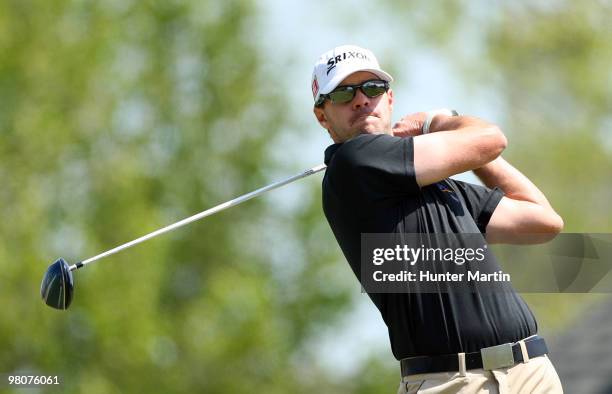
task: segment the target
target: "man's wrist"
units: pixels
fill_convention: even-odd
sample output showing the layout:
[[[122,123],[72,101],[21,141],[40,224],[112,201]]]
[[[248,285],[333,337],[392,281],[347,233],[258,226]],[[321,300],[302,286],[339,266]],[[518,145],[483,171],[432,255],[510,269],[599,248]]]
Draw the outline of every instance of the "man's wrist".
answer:
[[[433,120],[436,115],[458,116],[458,111],[445,108],[441,108],[443,109],[439,109],[428,111],[422,128],[422,134],[426,134],[430,132],[430,127]]]

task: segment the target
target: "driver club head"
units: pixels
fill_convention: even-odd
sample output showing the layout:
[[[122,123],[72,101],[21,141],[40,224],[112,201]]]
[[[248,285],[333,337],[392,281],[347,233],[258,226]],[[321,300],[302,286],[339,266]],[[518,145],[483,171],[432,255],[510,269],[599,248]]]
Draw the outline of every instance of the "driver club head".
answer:
[[[64,310],[69,307],[73,297],[73,291],[74,287],[73,276],[68,264],[63,258],[59,258],[54,263],[50,265],[45,274],[41,283],[41,296],[44,302],[49,306],[57,309]]]

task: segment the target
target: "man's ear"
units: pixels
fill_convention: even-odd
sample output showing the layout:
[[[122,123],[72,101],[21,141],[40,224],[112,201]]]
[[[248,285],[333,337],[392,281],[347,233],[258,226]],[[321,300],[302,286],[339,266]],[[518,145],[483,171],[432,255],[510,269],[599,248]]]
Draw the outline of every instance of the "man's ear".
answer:
[[[319,107],[314,107],[313,110],[315,116],[319,122],[322,127],[327,130],[330,137],[334,142],[339,142],[336,134],[332,132],[330,128],[329,127],[329,123],[326,116],[324,111],[323,108]]]
[[[328,124],[326,116],[322,107],[313,107],[313,112],[318,121],[323,128],[328,129]]]
[[[391,111],[393,110],[393,101],[394,103],[393,94],[393,90],[390,88],[387,93],[388,98],[389,102],[389,106]]]

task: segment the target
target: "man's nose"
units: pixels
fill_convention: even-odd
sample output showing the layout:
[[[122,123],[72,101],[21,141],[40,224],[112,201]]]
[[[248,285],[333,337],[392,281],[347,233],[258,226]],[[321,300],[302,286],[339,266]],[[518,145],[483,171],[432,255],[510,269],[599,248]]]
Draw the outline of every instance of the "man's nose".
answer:
[[[352,101],[352,105],[353,109],[358,109],[365,106],[365,107],[369,106],[370,102],[370,98],[365,95],[361,90],[362,89],[357,89],[355,96]]]

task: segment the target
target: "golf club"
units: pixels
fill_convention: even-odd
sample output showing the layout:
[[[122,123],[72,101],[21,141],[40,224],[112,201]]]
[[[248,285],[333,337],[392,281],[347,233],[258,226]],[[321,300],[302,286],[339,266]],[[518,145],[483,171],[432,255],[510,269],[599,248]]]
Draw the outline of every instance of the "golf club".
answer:
[[[72,272],[83,267],[88,264],[128,248],[164,233],[169,232],[192,222],[239,204],[266,192],[319,172],[327,167],[323,164],[311,168],[301,173],[280,181],[271,184],[223,203],[174,223],[92,257],[77,263],[73,265],[69,265],[62,257],[58,259],[48,267],[41,283],[41,296],[44,302],[51,307],[62,310],[68,309],[73,299],[74,287],[74,281]]]

